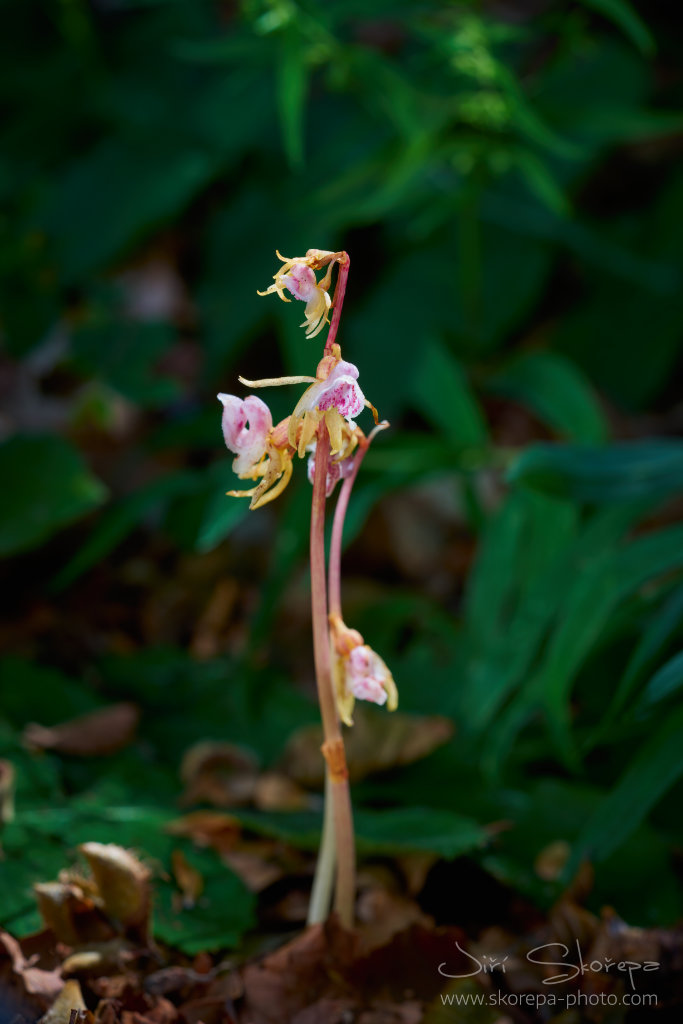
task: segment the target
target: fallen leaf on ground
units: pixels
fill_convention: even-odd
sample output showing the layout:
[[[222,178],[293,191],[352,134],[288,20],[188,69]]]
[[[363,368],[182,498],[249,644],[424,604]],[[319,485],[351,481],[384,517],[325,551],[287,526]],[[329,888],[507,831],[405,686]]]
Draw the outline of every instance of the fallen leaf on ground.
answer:
[[[43,1009],[53,1001],[65,985],[58,969],[45,970],[34,965],[34,958],[26,958],[18,941],[4,931],[0,931],[0,969],[5,961],[14,977],[10,979],[10,983],[17,993],[17,1003],[26,995],[36,998]]]
[[[40,1024],[87,1024],[92,1024],[94,1017],[88,1010],[82,994],[79,982],[73,978],[65,982],[61,991],[41,1020]]]
[[[412,763],[423,758],[447,742],[453,736],[453,725],[450,719],[440,716],[421,716],[398,713],[387,715],[360,707],[354,714],[354,726],[344,734],[350,779],[355,782],[373,773]],[[319,751],[323,740],[321,726],[313,725],[297,730],[288,741],[282,761],[282,770],[299,784],[311,788],[319,788],[324,782],[324,762]]]
[[[27,724],[22,740],[28,748],[50,750],[63,754],[86,757],[110,755],[120,750],[132,741],[140,718],[140,712],[136,705],[126,702],[110,705],[52,727],[45,727],[35,723]]]
[[[259,776],[257,759],[251,752],[231,743],[202,741],[189,748],[183,757],[180,772],[185,788],[180,800],[182,805],[204,802],[220,807],[241,806],[251,803]]]
[[[127,929],[136,929],[141,936],[146,936],[151,906],[150,871],[131,852],[115,844],[90,842],[81,845],[79,849],[88,861],[102,906],[109,917]]]

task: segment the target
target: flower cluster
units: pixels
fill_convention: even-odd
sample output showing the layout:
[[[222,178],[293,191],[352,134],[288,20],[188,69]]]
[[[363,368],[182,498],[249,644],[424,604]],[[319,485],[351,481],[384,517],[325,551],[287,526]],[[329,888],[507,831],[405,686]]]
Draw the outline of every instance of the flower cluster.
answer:
[[[244,398],[222,393],[217,396],[223,406],[222,427],[226,446],[235,456],[231,467],[240,479],[255,481],[249,490],[227,492],[232,496],[251,498],[250,509],[259,508],[279,496],[291,478],[294,456],[308,457],[308,479],[313,482],[320,424],[324,422],[330,442],[325,495],[330,496],[337,482],[355,474],[359,452],[361,459],[375,431],[389,424],[378,424],[377,412],[360,389],[358,367],[344,359],[332,335],[335,330],[335,321],[314,377],[298,376],[250,380],[240,377],[241,383],[254,388],[308,383],[291,414],[275,426],[268,406],[254,394]],[[396,709],[397,693],[391,673],[380,657],[366,644],[358,632],[347,628],[338,615],[330,616],[330,634],[337,705],[341,721],[352,725],[351,715],[356,698]],[[277,254],[283,265],[274,276],[274,284],[259,295],[275,293],[289,303],[285,291],[306,304],[304,324],[307,337],[315,337],[324,327],[334,303],[329,294],[333,265],[349,261],[345,254],[310,249],[304,258],[287,259]],[[376,427],[368,439],[355,420],[367,406],[372,413]],[[319,283],[314,271],[328,267]]]

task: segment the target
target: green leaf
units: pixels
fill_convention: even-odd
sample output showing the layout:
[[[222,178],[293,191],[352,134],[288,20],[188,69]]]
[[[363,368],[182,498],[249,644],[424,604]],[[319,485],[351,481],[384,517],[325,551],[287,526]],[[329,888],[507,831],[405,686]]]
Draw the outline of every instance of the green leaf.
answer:
[[[240,879],[212,851],[195,849],[188,844],[174,842],[173,846],[181,850],[190,866],[201,874],[204,886],[194,906],[183,906],[180,892],[169,882],[157,884],[157,899],[155,904],[153,932],[157,938],[190,956],[205,950],[212,951],[222,948],[233,948],[240,944],[243,934],[255,924],[254,912],[255,898]]]
[[[86,371],[95,375],[133,402],[144,407],[166,404],[179,395],[178,382],[160,374],[156,364],[176,340],[176,333],[171,325],[164,323],[122,321],[104,317],[85,324],[73,333],[73,351],[76,362]]]
[[[414,404],[430,423],[441,429],[445,436],[457,446],[485,446],[488,442],[488,433],[483,414],[457,359],[438,341],[432,340],[422,350],[422,356],[413,381]]]
[[[224,491],[219,489],[208,501],[200,524],[196,542],[196,549],[202,553],[212,551],[231,534],[235,527],[241,523],[249,513],[248,499],[228,497]]]
[[[657,611],[650,622],[644,630],[617,689],[609,711],[608,721],[612,720],[624,707],[647,666],[671,640],[680,629],[683,621],[683,586],[678,586]]]
[[[422,851],[434,853],[447,858],[454,858],[481,848],[488,842],[488,833],[472,819],[448,810],[425,807],[403,807],[379,810],[367,810],[359,809],[353,814],[359,851],[377,855]]]
[[[53,588],[59,590],[69,585],[118,546],[131,532],[148,518],[163,510],[168,502],[176,496],[197,491],[202,477],[190,471],[172,473],[127,496],[105,511],[76,554],[53,580]]]
[[[277,65],[277,97],[285,150],[290,166],[297,169],[304,163],[304,119],[308,74],[307,62],[301,38],[295,26],[291,26],[283,32],[280,55]]]
[[[683,568],[683,527],[675,527],[642,537],[617,552],[605,551],[577,575],[562,606],[557,629],[549,645],[547,656],[532,687],[539,695],[548,713],[549,722],[565,755],[571,757],[569,729],[569,695],[572,683],[582,663],[598,641],[619,604],[652,577]]]
[[[648,682],[637,705],[636,713],[640,710],[648,710],[655,704],[678,692],[683,686],[683,652],[680,652],[663,665]]]
[[[580,0],[588,7],[614,22],[635,45],[643,53],[647,56],[654,54],[656,48],[654,39],[648,28],[634,9],[626,0]]]
[[[580,502],[601,503],[636,501],[642,499],[659,500],[683,490],[683,442],[666,439],[657,439],[613,444],[606,448],[593,448],[574,445],[546,444],[535,445],[523,452],[510,469],[508,478],[511,483],[521,484],[550,495],[554,495]]]
[[[488,840],[488,833],[472,819],[449,810],[426,807],[402,807],[385,809],[368,809],[358,808],[354,810],[354,824],[359,851],[367,855],[387,855],[408,852],[430,852],[450,858],[481,848]],[[306,812],[269,814],[238,810],[234,813],[248,828],[307,849],[316,849],[320,838],[321,816]]]
[[[602,861],[615,851],[635,830],[662,796],[683,774],[683,706],[673,710],[662,726],[645,741],[612,792],[605,798],[587,822],[578,840],[567,875],[585,857],[596,862]]]
[[[558,585],[562,571],[562,555],[576,538],[576,510],[566,503],[527,492],[520,492],[509,497],[485,531],[468,589],[466,601],[466,669],[461,685],[459,712],[467,728],[479,732],[485,728],[508,695],[527,677],[551,621],[557,610],[562,589]]]
[[[488,382],[489,389],[528,406],[546,423],[556,430],[560,435],[579,442],[603,442],[607,436],[607,425],[598,401],[587,379],[570,361],[552,352],[529,352],[516,357]]]
[[[80,454],[65,440],[56,436],[16,436],[0,446],[0,477],[4,482],[4,497],[0,514],[0,555],[12,554],[37,546],[66,525],[80,518],[104,501],[106,494],[105,486],[91,474]]]

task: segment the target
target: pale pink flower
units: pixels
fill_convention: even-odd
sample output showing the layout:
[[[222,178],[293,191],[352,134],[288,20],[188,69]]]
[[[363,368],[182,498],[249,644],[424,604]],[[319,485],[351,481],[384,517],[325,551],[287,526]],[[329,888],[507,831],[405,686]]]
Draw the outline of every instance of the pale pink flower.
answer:
[[[367,645],[355,646],[350,653],[346,662],[346,686],[355,698],[369,701],[381,705],[385,704],[389,698],[390,710],[395,706],[395,698],[396,690],[392,675],[383,660]]]
[[[277,293],[282,300],[289,301],[284,294],[285,289],[297,299],[306,303],[305,319],[301,326],[306,328],[306,337],[315,337],[325,326],[332,303],[328,290],[331,282],[332,262],[325,277],[318,283],[313,269],[310,264],[316,262],[318,257],[327,257],[335,255],[312,250],[310,256],[297,258],[290,260],[277,254],[285,265],[274,275],[275,283],[258,295]]]
[[[305,412],[317,409],[323,412],[336,409],[348,422],[361,413],[365,405],[365,397],[357,381],[360,372],[355,365],[340,359],[334,366],[326,379],[314,383],[303,394],[294,411],[294,416],[298,417]]]
[[[236,456],[232,467],[239,477],[254,476],[253,472],[266,452],[268,436],[272,428],[272,417],[267,405],[257,396],[251,395],[243,400],[236,396],[221,393],[217,396],[223,405],[222,428],[226,445]]]

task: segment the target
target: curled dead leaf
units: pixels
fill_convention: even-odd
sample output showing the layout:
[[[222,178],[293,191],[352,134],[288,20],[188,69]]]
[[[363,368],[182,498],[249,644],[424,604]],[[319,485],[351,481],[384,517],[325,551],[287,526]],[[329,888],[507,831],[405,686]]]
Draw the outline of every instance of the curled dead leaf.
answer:
[[[204,889],[204,880],[201,872],[189,863],[182,850],[176,848],[172,853],[172,864],[173,874],[182,896],[182,907],[187,909],[195,906]]]
[[[0,931],[0,966],[3,960],[8,960],[12,971],[22,995],[34,997],[36,1002],[43,1008],[55,999],[63,988],[64,983],[57,969],[45,969],[32,965],[36,962],[33,957],[26,957],[18,941],[4,931]]]
[[[150,871],[131,852],[117,845],[90,842],[81,845],[80,849],[89,864],[102,906],[109,917],[127,928],[136,928],[142,933],[146,932],[150,911]]]
[[[192,746],[184,755],[180,772],[185,788],[180,801],[184,805],[201,802],[205,802],[221,807],[245,805],[251,803],[259,775],[257,760],[252,753],[234,744],[203,741]]]
[[[77,945],[94,937],[93,932],[101,931],[104,923],[92,899],[87,896],[79,885],[70,881],[58,881],[34,884],[34,892],[40,913],[44,923],[54,934],[58,940],[72,946]]]
[[[132,741],[139,722],[140,712],[136,705],[126,702],[107,706],[52,727],[45,727],[35,723],[27,725],[23,735],[24,744],[31,749],[53,750],[59,753],[81,757],[104,756],[117,752]]]
[[[421,759],[447,742],[453,736],[453,725],[450,719],[442,716],[418,716],[396,712],[389,716],[361,706],[354,715],[354,727],[345,733],[345,740],[349,774],[352,781],[358,781],[370,774],[409,764]],[[323,739],[321,727],[314,725],[297,730],[288,741],[282,761],[282,769],[299,784],[312,788],[319,788],[324,782],[324,768],[320,750]]]
[[[307,792],[290,778],[282,774],[274,772],[268,772],[260,775],[256,782],[253,795],[253,802],[258,809],[266,811],[292,811],[305,809],[310,806],[311,798]]]

